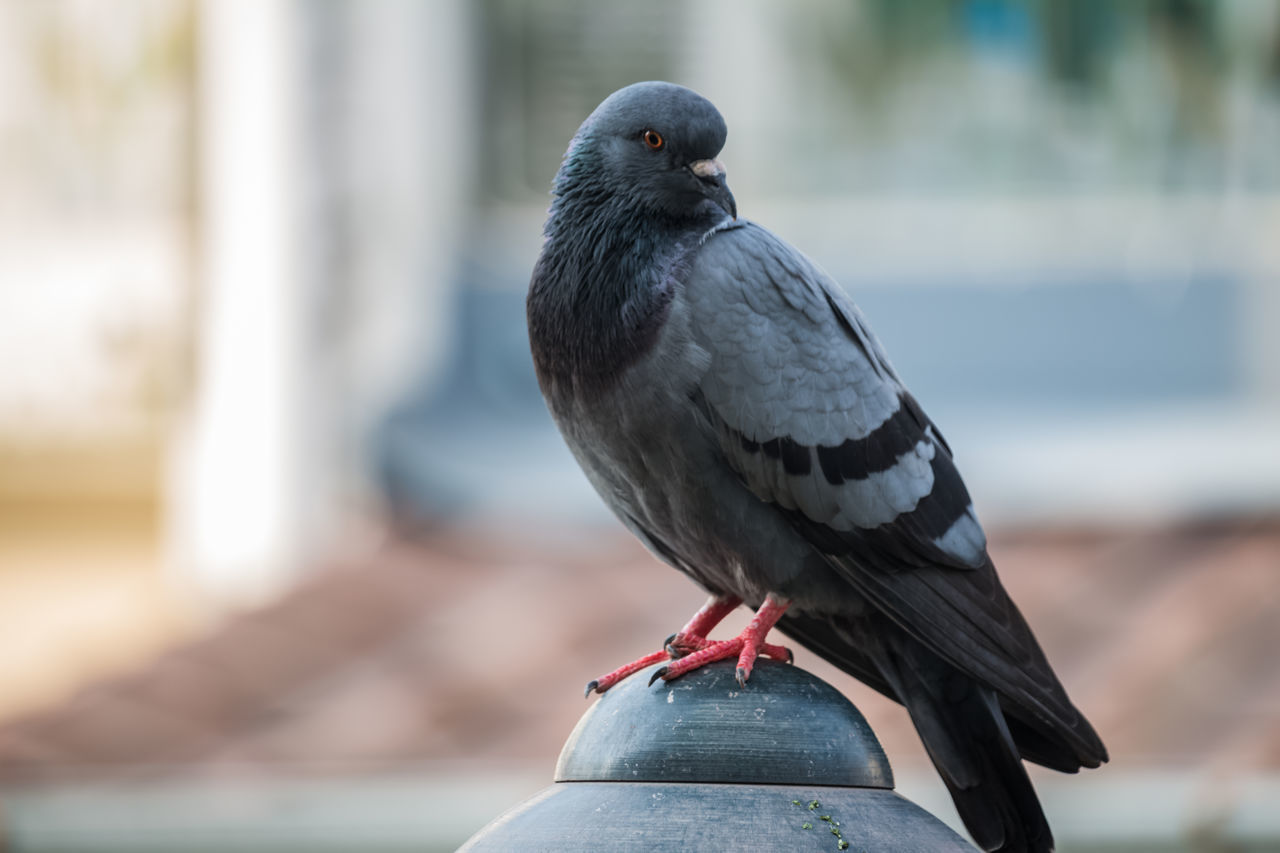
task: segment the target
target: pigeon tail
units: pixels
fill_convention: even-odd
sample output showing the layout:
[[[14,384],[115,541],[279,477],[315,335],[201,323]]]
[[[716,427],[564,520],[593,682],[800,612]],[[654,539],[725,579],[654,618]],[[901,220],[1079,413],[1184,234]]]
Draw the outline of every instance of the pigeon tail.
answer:
[[[1002,712],[996,693],[932,655],[914,653],[915,649],[904,649],[885,673],[903,701],[929,755],[949,791],[960,816],[975,842],[984,850],[1012,853],[1045,853],[1054,849],[1054,841],[1046,818]]]

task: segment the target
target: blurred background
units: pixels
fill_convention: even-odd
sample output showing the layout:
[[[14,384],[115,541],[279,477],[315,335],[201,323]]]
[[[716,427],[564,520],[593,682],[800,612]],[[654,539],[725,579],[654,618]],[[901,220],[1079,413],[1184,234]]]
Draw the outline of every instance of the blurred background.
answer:
[[[1267,0],[1072,0],[652,1],[0,0],[0,849],[28,851],[447,850],[548,781],[589,679],[654,647],[702,602],[692,583],[654,561],[608,517],[553,431],[528,360],[523,299],[558,158],[580,121],[613,89],[644,78],[683,82],[713,99],[731,128],[723,155],[741,211],[809,252],[854,294],[916,395],[949,436],[991,536],[993,556],[1072,694],[1111,747],[1112,764],[1080,777],[1034,774],[1063,850],[1280,850],[1280,242],[1280,6]],[[956,817],[901,710],[801,650],[797,662],[833,682],[863,709],[888,749],[902,792],[951,822]]]

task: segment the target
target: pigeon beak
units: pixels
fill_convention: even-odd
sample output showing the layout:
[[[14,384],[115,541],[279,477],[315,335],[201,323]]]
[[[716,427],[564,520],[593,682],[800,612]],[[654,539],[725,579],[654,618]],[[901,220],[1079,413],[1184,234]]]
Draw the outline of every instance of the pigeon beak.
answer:
[[[714,159],[704,159],[690,163],[689,168],[702,184],[708,197],[736,220],[737,216],[736,201],[727,186],[725,169],[719,161]]]

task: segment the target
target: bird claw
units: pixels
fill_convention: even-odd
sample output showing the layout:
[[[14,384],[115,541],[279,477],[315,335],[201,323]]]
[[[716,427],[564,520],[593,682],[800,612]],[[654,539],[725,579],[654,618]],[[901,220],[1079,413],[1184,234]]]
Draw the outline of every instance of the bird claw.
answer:
[[[726,611],[741,602],[737,599],[715,599],[682,630],[667,637],[661,649],[628,664],[589,683],[584,693],[588,698],[592,692],[603,693],[622,680],[639,671],[656,664],[662,664],[649,678],[650,687],[659,679],[670,681],[713,661],[739,654],[736,677],[740,685],[745,685],[758,654],[791,663],[794,657],[789,649],[763,642],[765,636],[786,608],[788,604],[770,595],[758,611],[755,619],[740,635],[732,639],[716,642],[709,641],[704,634]]]
[[[748,668],[740,666],[735,669],[735,678],[740,687],[741,688],[745,688],[750,672]]]
[[[584,695],[588,698],[593,691],[602,694],[627,677],[654,664],[668,661],[669,657],[665,651],[658,651],[630,663],[598,678],[588,683]]]
[[[586,686],[584,693],[584,698],[589,698],[589,696],[599,688],[599,680],[591,680]]]

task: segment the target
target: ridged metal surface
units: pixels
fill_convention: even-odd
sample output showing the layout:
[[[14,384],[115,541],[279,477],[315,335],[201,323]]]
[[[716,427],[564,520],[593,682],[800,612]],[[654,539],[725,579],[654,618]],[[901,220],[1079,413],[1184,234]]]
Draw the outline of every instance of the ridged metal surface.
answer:
[[[468,853],[515,850],[550,853],[629,851],[859,851],[865,853],[904,851],[972,852],[974,848],[935,817],[894,792],[892,774],[883,750],[859,711],[831,686],[795,667],[761,659],[745,689],[735,682],[733,661],[714,663],[670,684],[648,684],[650,670],[631,677],[604,695],[581,719],[562,751],[553,785],[493,821],[460,849]]]
[[[941,822],[895,792],[886,789],[676,783],[556,783],[480,831],[459,853],[487,853],[493,851],[532,853],[573,853],[577,851],[755,851],[759,853],[846,850],[858,853],[886,853],[890,851],[942,853],[973,853],[973,848]]]

